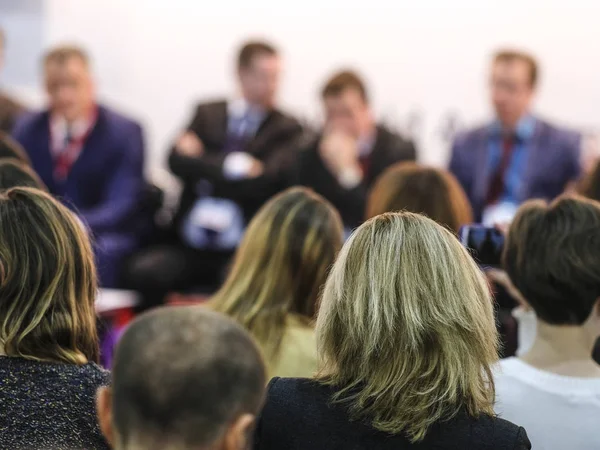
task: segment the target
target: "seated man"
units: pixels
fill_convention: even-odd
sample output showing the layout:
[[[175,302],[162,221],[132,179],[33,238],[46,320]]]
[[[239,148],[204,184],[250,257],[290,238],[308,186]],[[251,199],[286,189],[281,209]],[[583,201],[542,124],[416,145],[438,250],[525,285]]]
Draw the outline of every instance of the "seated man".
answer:
[[[24,107],[17,102],[12,98],[0,91],[0,132],[10,133],[17,118],[25,111]],[[0,71],[3,67],[5,46],[6,40],[5,35],[2,29],[0,29]]]
[[[512,51],[501,51],[495,55],[491,75],[491,96],[496,116],[492,122],[459,135],[453,145],[450,164],[450,169],[460,182],[472,205],[475,219],[489,225],[511,221],[520,203],[530,198],[541,198],[550,200],[562,193],[568,185],[579,177],[581,171],[580,162],[580,136],[576,133],[559,128],[534,116],[531,110],[538,74],[537,64],[533,57],[524,53]]]
[[[367,194],[370,188],[379,175],[387,168],[397,162],[416,159],[416,152],[414,144],[375,122],[363,81],[354,72],[340,72],[330,79],[322,91],[325,113],[325,125],[322,134],[299,153],[299,160],[296,170],[296,183],[310,187],[330,201],[339,210],[346,228],[351,229],[361,224],[364,218]]]
[[[262,42],[250,42],[243,46],[238,57],[238,76],[241,95],[237,98],[198,105],[191,121],[177,141],[170,154],[169,165],[172,171],[183,183],[183,192],[172,226],[172,238],[168,245],[144,251],[133,260],[129,271],[130,287],[144,292],[147,304],[159,302],[166,292],[202,286],[210,290],[216,288],[221,281],[223,269],[241,237],[246,224],[263,203],[281,187],[282,174],[294,163],[292,144],[300,135],[301,127],[296,120],[280,111],[275,105],[280,69],[280,59],[276,50],[269,44]]]
[[[266,380],[265,369],[258,348],[244,329],[225,317],[201,307],[170,307],[156,310],[140,317],[126,331],[118,347],[112,377],[112,387],[101,388],[98,393],[98,411],[100,427],[114,450],[190,450],[194,449],[237,450],[249,448],[256,417],[262,407]]]
[[[18,121],[13,132],[14,136],[26,150],[36,171],[51,193],[62,199],[77,212],[93,233],[96,246],[98,266],[103,287],[115,287],[118,282],[121,261],[138,245],[140,220],[137,208],[144,188],[143,168],[144,148],[141,129],[138,124],[97,103],[87,55],[81,49],[74,47],[59,47],[49,52],[44,59],[45,79],[49,102],[48,110],[26,116]]]

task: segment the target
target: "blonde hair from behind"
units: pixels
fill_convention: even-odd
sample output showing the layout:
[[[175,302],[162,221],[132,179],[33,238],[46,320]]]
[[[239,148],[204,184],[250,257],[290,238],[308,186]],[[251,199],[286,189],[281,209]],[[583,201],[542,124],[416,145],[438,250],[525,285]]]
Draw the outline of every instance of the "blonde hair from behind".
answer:
[[[392,434],[406,433],[414,443],[423,439],[432,424],[452,418],[463,408],[472,416],[493,413],[494,389],[491,366],[497,359],[498,340],[491,297],[486,281],[473,259],[450,232],[426,217],[411,213],[387,213],[371,219],[357,229],[343,247],[325,285],[317,326],[317,339],[323,370],[317,379],[338,389],[333,400],[348,405],[352,419],[369,421],[375,429]]]
[[[410,162],[403,162],[394,165],[389,168],[379,177],[369,195],[366,214],[367,219],[388,212],[408,211],[425,215],[440,224],[455,232],[459,231],[460,227],[473,222],[472,208],[464,191],[455,177],[449,172],[436,168],[423,166]]]
[[[77,364],[84,364],[98,359],[98,342],[95,319],[94,303],[97,289],[93,252],[87,235],[82,225],[71,212],[48,194],[37,189],[20,187],[0,193],[0,343],[5,354],[33,360]]]
[[[252,220],[236,253],[232,269],[226,281],[209,303],[212,308],[231,317],[246,328],[258,341],[268,360],[272,360],[277,357],[288,319],[292,315],[309,325],[316,313],[319,294],[342,243],[343,233],[341,220],[336,210],[320,196],[305,188],[291,188],[276,196],[266,203]]]

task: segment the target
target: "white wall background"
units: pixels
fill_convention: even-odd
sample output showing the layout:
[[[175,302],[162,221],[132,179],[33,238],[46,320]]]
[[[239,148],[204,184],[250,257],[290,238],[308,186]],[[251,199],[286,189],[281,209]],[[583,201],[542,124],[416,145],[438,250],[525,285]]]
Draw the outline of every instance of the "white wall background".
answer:
[[[280,97],[284,107],[308,120],[319,120],[318,91],[329,74],[340,67],[354,67],[368,79],[378,117],[401,127],[418,117],[420,125],[414,132],[424,162],[441,165],[446,162],[448,147],[442,136],[446,117],[455,113],[464,125],[489,117],[486,86],[490,52],[502,45],[515,46],[534,52],[542,63],[542,80],[536,108],[545,116],[582,129],[600,128],[600,35],[598,2],[591,0],[318,0],[291,1],[273,0],[0,0],[0,24],[9,30],[9,62],[5,83],[39,102],[44,98],[31,72],[43,48],[64,41],[81,43],[93,56],[102,99],[140,120],[144,124],[149,147],[148,172],[156,179],[166,179],[162,170],[169,141],[188,119],[195,101],[235,93],[233,62],[239,43],[249,37],[263,37],[273,40],[285,54],[285,75]]]

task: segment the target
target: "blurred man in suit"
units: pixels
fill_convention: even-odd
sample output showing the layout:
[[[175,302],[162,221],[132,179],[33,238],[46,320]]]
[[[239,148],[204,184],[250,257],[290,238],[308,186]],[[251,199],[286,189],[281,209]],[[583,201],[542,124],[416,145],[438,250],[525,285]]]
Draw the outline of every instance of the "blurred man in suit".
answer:
[[[510,221],[520,203],[531,198],[551,199],[562,193],[569,183],[577,179],[580,174],[580,136],[576,133],[559,128],[533,115],[531,108],[538,79],[538,68],[533,56],[515,51],[501,51],[495,55],[492,66],[491,81],[491,98],[495,113],[495,119],[490,123],[459,135],[453,144],[450,169],[461,183],[472,204],[475,218],[488,224]]]
[[[364,83],[357,74],[349,71],[343,71],[332,77],[321,91],[325,112],[325,124],[321,134],[299,153],[296,171],[296,183],[310,187],[333,203],[339,211],[346,227],[350,229],[359,225],[364,220],[367,192],[379,175],[388,167],[399,161],[415,161],[417,152],[412,142],[407,140],[375,122]]]
[[[43,66],[49,104],[46,110],[22,117],[15,126],[13,133],[16,140],[25,148],[35,169],[52,194],[56,195],[77,212],[82,220],[92,231],[96,245],[97,261],[103,287],[115,287],[118,283],[122,260],[138,246],[140,220],[138,207],[144,187],[143,167],[144,149],[141,127],[135,122],[97,103],[94,85],[89,66],[88,57],[81,48],[65,46],[50,51],[45,57]]]
[[[24,111],[24,107],[6,94],[0,91],[0,132],[10,133],[16,120]],[[4,57],[6,41],[5,35],[2,29],[0,29],[0,72],[4,62]]]
[[[180,135],[170,153],[169,164],[172,171],[184,184],[178,211],[174,217],[171,242],[163,246],[149,249],[136,257],[132,263],[130,273],[133,287],[157,296],[171,290],[180,290],[200,285],[212,290],[219,284],[224,267],[241,237],[246,224],[258,209],[281,185],[282,176],[294,162],[293,144],[302,131],[299,123],[276,107],[276,96],[279,83],[281,61],[276,49],[266,42],[249,42],[244,45],[238,55],[237,70],[240,92],[238,97],[198,105],[192,119]]]

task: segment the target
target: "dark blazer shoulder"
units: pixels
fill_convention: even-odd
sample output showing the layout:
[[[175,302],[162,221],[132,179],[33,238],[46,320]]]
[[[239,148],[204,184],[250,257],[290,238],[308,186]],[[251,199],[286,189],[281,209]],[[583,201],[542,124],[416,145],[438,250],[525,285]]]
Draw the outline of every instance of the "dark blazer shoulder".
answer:
[[[471,143],[480,140],[486,136],[488,132],[489,125],[482,124],[459,132],[458,132],[454,138],[453,144],[455,148],[461,148],[466,147],[471,148]]]
[[[559,142],[563,144],[574,146],[579,144],[582,134],[575,130],[564,127],[558,126],[546,120],[540,118],[536,118],[540,133],[546,135],[554,142]]]
[[[227,113],[228,100],[224,99],[217,99],[199,102],[195,105],[195,112],[198,116],[198,114],[211,114],[216,111],[223,112]]]

